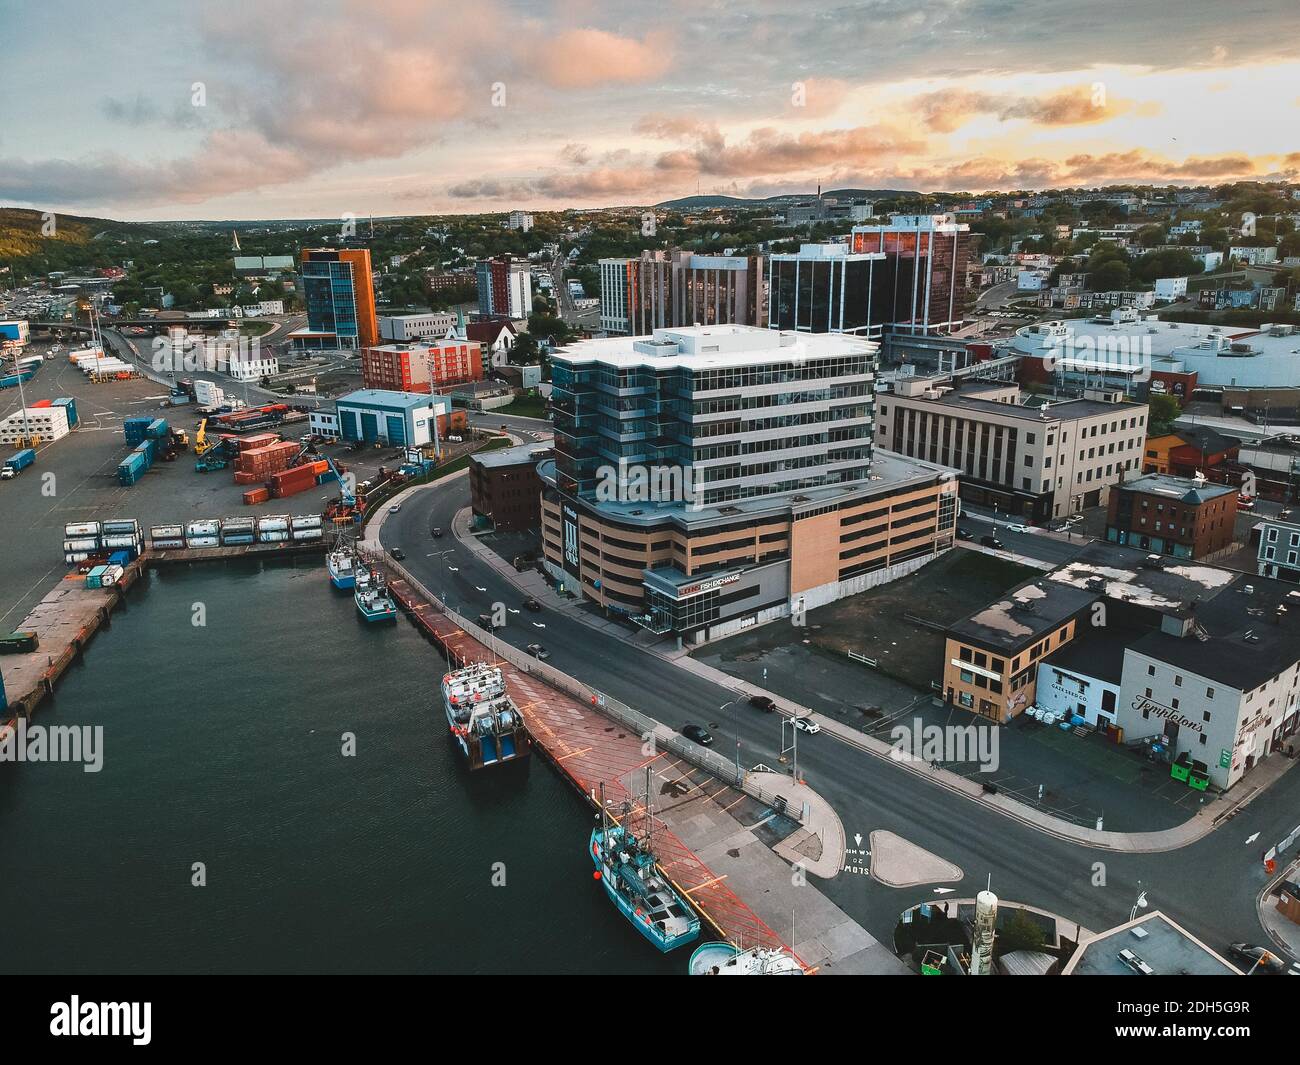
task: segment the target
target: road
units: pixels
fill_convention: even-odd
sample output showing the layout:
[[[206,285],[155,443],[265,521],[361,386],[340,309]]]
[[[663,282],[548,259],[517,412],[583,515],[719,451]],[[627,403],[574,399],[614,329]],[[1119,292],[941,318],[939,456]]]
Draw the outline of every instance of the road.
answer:
[[[549,264],[553,283],[553,288],[562,319],[570,326],[592,329],[598,328],[600,315],[598,307],[587,310],[580,310],[575,306],[564,277],[564,269],[568,262],[567,256],[560,254]]]
[[[1139,893],[1217,949],[1235,941],[1267,942],[1255,909],[1255,896],[1266,880],[1259,857],[1264,841],[1283,838],[1294,826],[1300,806],[1300,773],[1291,773],[1217,832],[1191,846],[1167,854],[1139,855],[1097,851],[1047,835],[824,734],[800,739],[799,764],[804,777],[838,810],[849,837],[879,829],[891,831],[962,867],[965,875],[952,897],[973,897],[991,875],[993,888],[1001,897],[1041,907],[1098,931],[1126,920]],[[539,615],[512,611],[499,637],[519,649],[538,641],[550,652],[550,664],[678,729],[688,721],[708,726],[716,738],[714,750],[731,757],[739,740],[742,766],[777,766],[781,743],[780,717],[754,710],[742,702],[720,709],[735,693],[670,664],[653,653],[549,610]],[[451,529],[453,515],[468,503],[468,479],[462,477],[416,494],[384,524],[383,545],[401,548],[414,575],[461,613],[476,617],[498,603],[519,612],[521,595],[501,576],[448,534],[434,540],[430,528]],[[865,877],[842,876],[818,886],[878,938],[890,943],[899,913],[913,904],[938,898],[929,887],[893,890]]]
[[[982,535],[995,535],[1004,544],[1006,552],[1053,563],[1062,563],[1077,554],[1088,542],[1088,538],[1080,534],[1070,541],[1042,535],[1041,530],[1021,533],[1011,530],[1007,523],[1013,520],[1005,516],[964,505],[959,525],[972,533],[976,544]],[[1023,519],[1015,519],[1018,525]]]

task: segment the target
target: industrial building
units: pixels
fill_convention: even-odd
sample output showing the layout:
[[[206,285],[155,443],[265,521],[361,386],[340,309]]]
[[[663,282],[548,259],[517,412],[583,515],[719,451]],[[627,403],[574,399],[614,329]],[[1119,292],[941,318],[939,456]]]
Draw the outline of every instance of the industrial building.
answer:
[[[951,545],[955,531],[956,487],[949,469],[872,450],[871,434],[874,345],[860,338],[780,332],[754,327],[726,326],[656,330],[652,336],[585,341],[553,356],[555,459],[541,463],[544,566],[556,580],[654,632],[698,642],[803,611],[911,572]]]
[[[645,250],[638,259],[608,258],[599,260],[601,275],[601,328],[608,333],[645,336],[657,329],[697,325],[763,325],[763,264],[761,256],[704,255],[683,251]]]
[[[1015,385],[992,382],[969,382],[956,386],[920,378],[896,380],[893,392],[880,396],[875,426],[877,446],[962,471],[961,498],[1040,523],[1108,502],[1109,492],[1124,472],[1140,469],[1148,415],[1147,405],[1120,401],[1113,395],[1028,406]]]
[[[384,444],[394,447],[416,447],[440,440],[454,425],[450,397],[383,390],[363,389],[337,399],[335,406],[338,423],[338,433],[341,440]],[[458,412],[463,422],[464,413]]]
[[[379,317],[378,322],[379,335],[382,340],[406,343],[419,340],[445,339],[458,325],[458,316],[450,312],[427,312],[423,313]]]

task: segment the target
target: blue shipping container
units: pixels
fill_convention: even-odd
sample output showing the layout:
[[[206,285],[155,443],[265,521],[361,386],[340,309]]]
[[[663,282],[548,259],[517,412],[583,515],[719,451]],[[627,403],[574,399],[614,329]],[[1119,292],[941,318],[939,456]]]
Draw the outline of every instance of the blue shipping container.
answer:
[[[78,422],[75,399],[68,397],[64,397],[53,400],[53,406],[65,407],[69,428],[75,428]]]
[[[168,424],[165,420],[160,418],[150,422],[146,429],[145,435],[149,438],[156,440],[166,437],[168,432]]]

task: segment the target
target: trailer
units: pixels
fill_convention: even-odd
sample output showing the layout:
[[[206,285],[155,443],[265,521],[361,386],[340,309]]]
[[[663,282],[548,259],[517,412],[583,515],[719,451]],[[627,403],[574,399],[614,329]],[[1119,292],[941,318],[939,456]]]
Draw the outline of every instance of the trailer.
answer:
[[[36,458],[36,451],[30,447],[22,449],[6,460],[3,467],[0,471],[0,479],[11,479],[17,476],[20,472],[33,464]]]

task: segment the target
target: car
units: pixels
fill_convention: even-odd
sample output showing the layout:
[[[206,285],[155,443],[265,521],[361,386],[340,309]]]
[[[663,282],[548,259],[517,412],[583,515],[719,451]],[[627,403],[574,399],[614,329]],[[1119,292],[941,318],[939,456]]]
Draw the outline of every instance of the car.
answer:
[[[958,539],[963,540],[974,540],[974,535],[967,527],[958,526],[956,533]]]
[[[764,695],[752,695],[748,701],[750,706],[764,711],[771,712],[775,710],[776,706],[775,702],[769,697]]]
[[[1237,505],[1239,510],[1253,510],[1255,505],[1253,497],[1239,496],[1238,497]]]
[[[431,529],[431,536],[436,539],[442,538],[443,534],[443,530],[439,527],[435,527]]]
[[[394,504],[389,507],[389,513],[394,514],[400,511],[401,507],[401,503],[397,504]]]
[[[1029,533],[1029,527],[1022,524],[1009,524],[1005,527],[1010,531],[1018,533]]]
[[[999,550],[1004,549],[1004,544],[994,536],[988,534],[981,536],[979,543],[983,546]]]
[[[397,561],[401,561],[405,559],[405,553],[399,548],[393,548],[388,552],[392,558]]]
[[[487,614],[479,614],[478,621],[479,626],[491,632],[496,630],[499,626],[494,621],[491,615]]]
[[[549,652],[540,644],[534,643],[527,646],[528,652],[534,657],[539,660],[546,660],[549,656]]]
[[[706,747],[712,746],[713,738],[710,732],[702,726],[694,724],[685,724],[680,730],[682,735],[700,745]]]
[[[792,718],[793,727],[810,734],[818,734],[821,730],[820,725],[809,717],[803,716],[796,716]]]
[[[1247,970],[1258,965],[1256,972],[1275,974],[1283,973],[1287,968],[1286,964],[1273,950],[1246,943],[1234,943],[1229,948],[1229,954]]]
[[[543,608],[541,603],[536,598],[529,598],[523,601],[522,606],[525,609],[531,612],[541,612]]]

